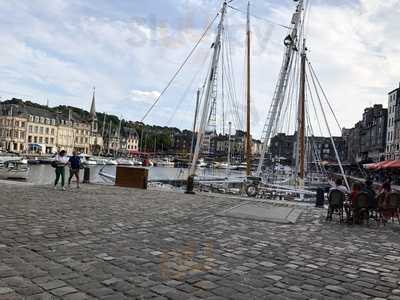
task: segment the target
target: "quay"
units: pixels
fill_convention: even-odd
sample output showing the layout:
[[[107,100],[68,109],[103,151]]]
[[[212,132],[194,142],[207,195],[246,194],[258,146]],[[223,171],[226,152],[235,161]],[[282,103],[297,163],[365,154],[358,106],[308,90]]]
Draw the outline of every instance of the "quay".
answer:
[[[391,223],[386,226],[348,226],[335,221],[325,222],[326,210],[287,202],[261,201],[220,196],[188,195],[181,193],[127,189],[108,186],[86,185],[79,190],[72,188],[64,193],[47,186],[12,185],[0,182],[0,299],[64,299],[68,300],[91,299],[299,299],[400,299],[400,225]],[[230,217],[221,213],[246,203],[256,203],[265,207],[295,208],[301,213],[294,223],[268,222],[251,219]]]

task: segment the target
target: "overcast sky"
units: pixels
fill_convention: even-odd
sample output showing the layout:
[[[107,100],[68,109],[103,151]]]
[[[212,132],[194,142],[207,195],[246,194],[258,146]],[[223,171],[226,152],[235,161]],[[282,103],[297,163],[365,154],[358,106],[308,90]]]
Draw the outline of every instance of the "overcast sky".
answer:
[[[62,104],[73,105],[89,110],[92,87],[97,86],[97,111],[110,112],[131,120],[140,120],[148,107],[159,94],[195,43],[206,25],[215,15],[222,2],[218,0],[26,0],[0,0],[0,95],[2,100],[17,97],[45,104],[48,98],[51,106]],[[400,42],[398,38],[400,0],[312,0],[308,33],[309,57],[318,73],[342,126],[353,126],[361,117],[364,108],[375,103],[387,104],[387,93],[398,87],[400,63]],[[254,40],[252,53],[253,65],[252,77],[253,105],[252,121],[255,137],[259,136],[269,107],[282,58],[282,41],[286,33],[284,29],[260,19],[252,19],[252,29]],[[202,43],[190,62],[146,120],[147,122],[190,129],[193,116],[196,89],[201,85],[201,76],[207,69],[204,58],[210,50],[210,45],[215,29],[214,25],[207,39]],[[227,17],[227,23],[232,36],[232,54],[239,97],[243,95],[244,45],[245,22],[243,14],[230,10]],[[253,15],[287,25],[296,4],[291,0],[252,0]],[[234,0],[231,4],[240,9],[246,9],[246,0]],[[334,133],[338,133],[337,126],[332,126]]]

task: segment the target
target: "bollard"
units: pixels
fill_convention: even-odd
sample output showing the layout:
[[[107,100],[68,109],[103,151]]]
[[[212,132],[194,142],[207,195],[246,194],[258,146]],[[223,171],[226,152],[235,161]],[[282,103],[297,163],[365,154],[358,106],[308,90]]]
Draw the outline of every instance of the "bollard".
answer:
[[[185,193],[188,194],[195,194],[194,190],[193,192],[194,186],[194,176],[192,175],[188,177],[187,184],[187,188]]]
[[[90,169],[89,167],[85,167],[84,169],[84,173],[83,182],[85,184],[89,184],[90,182]]]
[[[317,192],[316,195],[316,207],[324,207],[324,190],[322,188],[318,188],[316,192]]]

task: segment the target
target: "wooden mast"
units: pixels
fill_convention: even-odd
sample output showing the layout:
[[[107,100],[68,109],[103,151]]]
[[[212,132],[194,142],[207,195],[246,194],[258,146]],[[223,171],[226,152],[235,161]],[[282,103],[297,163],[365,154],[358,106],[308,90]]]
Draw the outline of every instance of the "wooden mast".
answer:
[[[305,83],[306,61],[306,52],[305,39],[303,42],[303,49],[301,55],[300,85],[299,102],[299,129],[298,127],[299,135],[298,143],[299,149],[299,171],[298,176],[300,186],[304,186],[305,170]]]
[[[251,71],[250,67],[251,61],[250,57],[251,43],[250,20],[250,1],[248,2],[247,13],[247,68],[247,86],[246,90],[247,110],[246,115],[247,113],[246,124],[247,122],[246,135],[246,164],[247,162],[246,171],[247,176],[251,175],[251,161],[252,151],[251,147],[252,143],[251,136],[251,124],[250,120],[251,114],[250,115],[251,109],[251,93],[250,88],[251,84],[250,77],[250,71]]]

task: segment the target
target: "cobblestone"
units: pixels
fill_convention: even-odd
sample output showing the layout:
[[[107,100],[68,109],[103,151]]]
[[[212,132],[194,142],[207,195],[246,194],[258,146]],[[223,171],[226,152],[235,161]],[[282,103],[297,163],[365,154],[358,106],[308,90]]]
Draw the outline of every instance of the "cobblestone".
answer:
[[[400,225],[391,222],[385,226],[348,226],[335,221],[325,223],[326,210],[293,203],[269,201],[269,205],[295,206],[303,211],[296,224],[278,224],[251,220],[220,217],[216,214],[250,199],[215,197],[200,195],[191,196],[170,192],[131,190],[104,186],[83,186],[80,191],[74,190],[63,192],[46,187],[0,184],[2,191],[0,197],[0,299],[61,299],[70,300],[93,299],[242,299],[394,299],[400,299]]]

